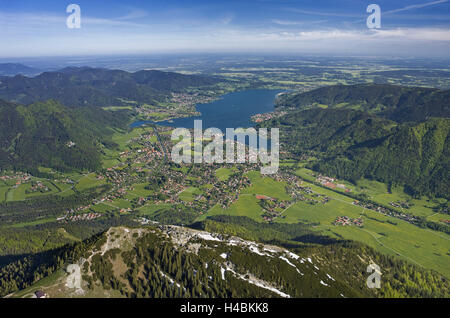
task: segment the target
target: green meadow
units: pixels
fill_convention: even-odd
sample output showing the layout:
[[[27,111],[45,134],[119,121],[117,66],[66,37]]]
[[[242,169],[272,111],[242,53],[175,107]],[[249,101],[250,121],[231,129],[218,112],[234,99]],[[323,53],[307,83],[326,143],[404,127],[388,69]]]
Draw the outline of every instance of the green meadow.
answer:
[[[153,192],[153,191],[145,189],[145,187],[149,184],[145,183],[141,183],[139,184],[133,184],[133,190],[129,190],[128,193],[129,194],[131,199],[137,197],[144,197],[144,198],[154,193]]]
[[[436,213],[432,210],[440,203],[443,203],[447,201],[446,199],[431,199],[425,196],[419,199],[414,198],[404,192],[402,186],[393,187],[389,194],[387,184],[373,180],[361,179],[355,185],[345,180],[338,180],[337,183],[345,184],[347,188],[351,189],[353,194],[363,194],[367,195],[369,199],[382,205],[390,207],[400,212],[404,212],[415,215],[425,217],[435,217]],[[304,180],[313,182],[316,178],[311,170],[304,168],[299,168],[295,173]],[[404,209],[391,206],[390,203],[399,201],[407,202],[412,206],[408,209]],[[449,219],[449,217],[441,214],[438,220],[445,219]],[[336,189],[336,191],[345,192],[342,190]],[[333,193],[330,190],[329,193]]]
[[[229,178],[233,173],[233,169],[225,168],[220,168],[216,170],[216,177],[221,181],[227,181]]]
[[[450,236],[444,233],[421,228],[400,219],[386,216],[376,212],[352,204],[353,199],[342,194],[320,187],[303,180],[303,186],[309,187],[315,192],[329,196],[332,200],[325,204],[320,203],[312,204],[301,201],[289,206],[276,221],[282,223],[293,223],[304,222],[312,225],[315,230],[322,234],[337,238],[353,240],[365,243],[381,252],[396,256],[422,267],[434,269],[450,278]],[[238,216],[246,216],[262,223],[262,210],[255,195],[260,194],[288,201],[289,197],[285,191],[285,183],[275,181],[270,178],[261,176],[259,172],[254,171],[246,174],[252,181],[252,186],[243,190],[238,200],[227,209],[223,209],[217,205],[210,209],[207,214],[198,219],[203,219],[207,216],[224,214]],[[363,217],[364,225],[361,229],[355,226],[333,226],[333,221],[339,216],[347,216],[351,218]],[[385,190],[382,184],[371,184],[370,188],[374,196],[379,195]],[[432,217],[440,217],[438,214]],[[365,187],[369,186],[366,182]]]
[[[283,214],[284,218],[278,218],[277,222],[295,223],[299,221],[303,222],[314,223],[316,229],[324,234],[334,237],[359,241],[367,244],[382,252],[398,256],[423,267],[434,269],[450,277],[450,238],[447,234],[421,228],[399,219],[385,216],[379,213],[346,203],[335,199],[325,204],[318,203],[314,206],[300,201],[287,209]],[[351,218],[362,217],[365,225],[361,228],[354,226],[333,226],[332,223],[337,216],[347,216]]]
[[[12,186],[7,188],[5,186],[3,189],[4,193],[0,189],[0,194],[3,199],[2,202],[6,197],[6,201],[22,201],[33,197],[45,195],[56,194],[61,191],[52,183],[47,181],[41,180],[43,184],[49,188],[49,191],[43,192],[38,191],[34,192],[27,193],[27,190],[30,190],[32,184],[28,183],[19,185],[16,187]],[[38,179],[33,179],[36,180]]]
[[[107,182],[104,180],[100,180],[96,178],[98,176],[94,173],[90,173],[90,174],[84,176],[80,179],[75,187],[78,191],[82,191],[91,188],[99,186],[104,184]]]
[[[263,177],[259,171],[252,171],[245,174],[251,181],[252,185],[242,191],[242,194],[257,194],[264,195],[282,200],[290,200],[289,196],[286,192],[285,188],[288,184],[285,182],[278,182],[269,177]]]
[[[238,200],[234,203],[227,209],[223,209],[218,205],[216,205],[210,209],[207,213],[198,218],[198,220],[204,219],[208,216],[217,215],[225,215],[242,216],[246,216],[260,222],[261,220],[262,210],[258,203],[259,200],[253,195],[250,194],[246,195],[241,195]]]
[[[149,216],[153,215],[156,211],[158,211],[162,209],[169,208],[173,205],[172,204],[168,204],[162,203],[164,204],[149,204],[142,207],[138,209],[138,214],[144,216]]]
[[[55,222],[55,218],[53,217],[49,218],[45,218],[39,219],[32,221],[28,222],[16,223],[10,226],[10,227],[15,228],[19,228],[29,226],[38,225],[48,223]]]
[[[199,189],[195,187],[188,187],[182,192],[178,195],[179,199],[180,199],[185,202],[193,202],[196,196],[202,194],[202,191]]]
[[[8,186],[2,186],[4,185],[0,186],[0,203],[5,201],[6,200],[6,196],[8,192],[10,187]]]

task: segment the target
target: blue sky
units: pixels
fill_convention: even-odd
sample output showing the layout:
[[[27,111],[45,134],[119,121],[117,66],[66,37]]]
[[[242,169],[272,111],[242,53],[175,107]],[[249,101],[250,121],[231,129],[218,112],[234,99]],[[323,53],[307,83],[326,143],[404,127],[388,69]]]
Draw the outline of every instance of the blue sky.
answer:
[[[293,53],[304,54],[410,56],[450,57],[450,0],[313,0],[309,1],[287,0],[209,0],[170,0],[148,1],[50,0],[0,0],[0,57],[52,56],[110,54],[136,54],[174,52],[180,53],[201,52]],[[382,12],[382,29],[369,30],[366,25],[366,7],[372,3],[380,5]],[[66,24],[66,7],[73,2],[81,7],[81,29],[67,29]]]

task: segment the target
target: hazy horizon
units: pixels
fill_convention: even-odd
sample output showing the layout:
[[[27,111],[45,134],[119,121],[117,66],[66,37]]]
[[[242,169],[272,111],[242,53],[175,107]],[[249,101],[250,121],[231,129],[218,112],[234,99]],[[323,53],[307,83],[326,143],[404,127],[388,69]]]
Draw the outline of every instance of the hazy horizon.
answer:
[[[174,54],[280,54],[292,55],[373,56],[450,57],[450,0],[378,1],[343,0],[338,2],[329,0],[311,1],[280,0],[214,1],[195,0],[188,3],[180,0],[156,1],[141,1],[131,0],[126,2],[115,0],[104,2],[83,0],[70,2],[51,0],[37,2],[28,0],[7,1],[0,0],[0,19],[1,39],[4,44],[0,53],[0,58],[13,58],[67,56]],[[381,28],[369,29],[365,23],[370,14],[365,11],[372,2],[381,6]],[[81,28],[69,29],[65,23],[70,14],[65,11],[71,2],[81,7]]]

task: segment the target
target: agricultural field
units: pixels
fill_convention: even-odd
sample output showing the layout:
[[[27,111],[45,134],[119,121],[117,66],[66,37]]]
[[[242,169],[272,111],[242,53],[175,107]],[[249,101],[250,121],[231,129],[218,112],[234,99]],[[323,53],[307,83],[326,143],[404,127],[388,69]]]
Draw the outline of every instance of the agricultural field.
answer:
[[[82,191],[91,188],[96,187],[102,185],[106,183],[103,179],[98,179],[96,174],[95,173],[92,173],[85,175],[80,179],[75,187],[78,191]]]
[[[6,199],[6,195],[8,192],[10,187],[5,185],[0,185],[0,203],[5,201]]]
[[[188,187],[182,192],[178,195],[178,198],[185,202],[193,202],[196,196],[202,194],[202,191],[199,189],[195,187]]]
[[[344,190],[324,188],[315,184],[317,176],[314,172],[304,167],[304,163],[284,159],[280,166],[287,168],[295,168],[295,174],[301,178],[303,187],[307,187],[315,194],[331,198],[325,203],[319,203],[300,201],[294,203],[285,189],[290,185],[285,181],[277,181],[256,171],[240,172],[251,181],[251,185],[240,189],[239,196],[234,198],[235,193],[227,189],[223,190],[231,199],[227,209],[215,201],[204,210],[200,210],[196,220],[204,220],[207,216],[220,215],[246,216],[258,222],[264,222],[264,210],[260,196],[265,196],[272,200],[289,202],[286,207],[274,209],[281,215],[274,218],[273,222],[286,223],[308,223],[317,232],[331,237],[358,241],[369,245],[381,252],[396,256],[423,267],[433,269],[450,277],[448,265],[450,261],[450,236],[444,233],[421,228],[400,219],[386,216],[351,203],[355,200],[345,194]],[[156,158],[154,162],[155,166],[145,166],[144,161],[134,162],[141,155],[137,152],[142,146],[142,133],[153,131],[151,127],[140,127],[128,132],[117,132],[112,139],[120,146],[115,150],[104,149],[103,168],[111,168],[115,175],[125,174],[129,181],[119,197],[115,192],[113,198],[91,205],[88,210],[77,211],[75,215],[89,211],[104,214],[127,214],[151,218],[156,212],[160,212],[179,204],[200,204],[194,199],[199,195],[207,193],[209,189],[223,187],[224,183],[234,179],[239,172],[237,168],[222,167],[211,169],[212,177],[207,183],[201,183],[201,174],[190,173],[190,166],[176,166],[166,167],[165,173],[170,176],[174,172],[184,174],[180,182],[181,190],[174,191],[170,203],[155,204],[150,197],[157,195],[159,191],[145,189],[149,184],[145,178],[137,178],[138,171],[148,173],[160,164],[161,158]],[[68,196],[76,192],[82,192],[107,183],[104,172],[55,174],[55,180],[32,178],[40,181],[51,190],[43,194],[39,192],[27,194],[30,183],[21,184],[14,189],[15,183],[0,181],[0,202],[7,200],[22,200],[39,195],[54,194]],[[355,184],[342,180],[338,180],[353,194],[365,194],[372,200],[386,206],[393,202],[403,201],[411,204],[408,213],[426,217],[437,222],[441,219],[448,219],[448,215],[436,214],[433,209],[440,201],[424,198],[417,200],[405,194],[401,188],[393,188],[389,194],[386,184],[364,179]],[[363,220],[363,227],[333,225],[336,219],[345,216],[354,219],[359,218]],[[44,218],[15,224],[16,228],[56,221],[55,218]],[[144,205],[135,205],[137,197],[148,199]],[[170,138],[170,130],[160,133],[166,138]],[[73,183],[62,183],[63,178],[71,179]],[[158,141],[154,135],[150,141],[154,143]],[[115,184],[117,188],[122,187],[120,182]],[[121,155],[126,150],[132,151]],[[314,198],[310,194],[305,197]]]
[[[355,185],[345,180],[339,180],[335,183],[341,183],[345,185],[347,189],[351,189],[351,193],[356,195],[361,194],[367,195],[368,199],[401,212],[406,212],[418,216],[430,218],[429,220],[444,219],[449,218],[448,215],[438,214],[432,209],[439,205],[448,201],[445,199],[432,199],[425,196],[419,199],[414,198],[404,192],[402,187],[398,186],[391,189],[390,193],[386,184],[375,180],[361,179]],[[314,182],[316,179],[316,174],[312,171],[306,168],[301,168],[296,170],[295,174],[307,181]],[[390,203],[395,203],[397,202],[403,202],[407,203],[411,206],[405,209],[391,205]],[[344,193],[346,192],[338,188],[334,190]]]
[[[220,181],[227,181],[232,173],[233,173],[233,170],[228,168],[220,168],[216,170],[216,176],[219,180]]]
[[[173,205],[171,204],[148,204],[138,209],[138,214],[142,216],[149,216],[153,215],[156,211],[167,208],[169,208]]]
[[[259,171],[251,171],[245,175],[251,180],[252,186],[243,190],[241,194],[255,194],[264,195],[282,200],[288,200],[291,198],[287,194],[285,188],[288,183],[275,181],[271,178],[262,176]]]
[[[148,185],[145,183],[142,183],[138,184],[134,184],[133,186],[133,190],[128,191],[128,194],[132,195],[130,197],[130,198],[137,197],[145,197],[150,195],[154,193],[153,191],[145,189],[145,187]]]
[[[52,195],[57,194],[63,196],[73,194],[73,191],[71,191],[72,185],[56,181],[51,181],[47,179],[34,177],[30,180],[35,184],[39,182],[41,188],[32,190],[32,183],[29,181],[25,183],[20,184],[16,184],[11,182],[0,182],[0,203],[2,202],[21,201],[36,197],[48,195]]]
[[[262,176],[259,171],[252,171],[245,174],[251,181],[252,185],[249,187],[244,189],[241,193],[238,200],[231,205],[228,209],[223,209],[218,205],[213,206],[206,214],[201,216],[199,220],[206,218],[208,216],[224,214],[238,216],[247,216],[259,222],[262,221],[263,210],[258,203],[259,201],[256,197],[256,195],[262,195],[282,200],[289,200],[290,198],[285,189],[286,183],[276,181],[271,178]]]
[[[421,228],[399,219],[385,216],[379,213],[350,204],[335,194],[332,200],[326,204],[311,205],[303,202],[298,202],[285,211],[282,218],[277,219],[278,222],[294,223],[299,222],[313,223],[316,230],[333,237],[358,241],[365,243],[382,252],[398,256],[423,267],[435,269],[449,277],[450,273],[448,266],[450,259],[450,237],[444,233]],[[333,226],[333,221],[339,216],[347,216],[351,218],[362,218],[365,225],[361,228],[354,226]]]
[[[218,215],[246,216],[260,222],[262,213],[263,213],[261,208],[258,204],[258,199],[256,199],[255,195],[249,194],[242,194],[236,202],[232,204],[229,208],[224,210],[220,206],[216,205],[210,209],[207,213],[198,218],[198,220],[204,220],[207,216]]]
[[[328,196],[331,200],[326,203],[315,203],[299,201],[287,207],[275,221],[282,223],[294,223],[303,222],[312,225],[313,229],[321,234],[336,238],[353,240],[365,243],[379,251],[402,258],[421,267],[433,269],[450,277],[450,270],[447,266],[450,262],[450,236],[444,233],[418,227],[400,219],[383,215],[377,212],[354,205],[352,198],[328,189],[303,181],[302,186],[310,188],[314,193]],[[210,209],[206,215],[200,216],[199,221],[207,216],[224,214],[238,216],[247,216],[261,223],[263,211],[256,198],[256,194],[264,195],[283,200],[291,199],[285,192],[285,183],[262,177],[258,172],[254,171],[246,174],[252,181],[252,186],[243,190],[238,200],[227,209],[223,209],[217,205]],[[332,225],[336,218],[346,216],[353,219],[359,218],[363,220],[363,227]],[[376,183],[371,185],[365,181],[363,187],[370,188],[373,193],[384,191],[383,184]],[[398,193],[388,199],[395,199]],[[402,195],[398,198],[405,199]]]
[[[53,222],[56,220],[53,218],[42,218],[34,221],[17,223],[10,226],[13,228],[18,228],[30,226],[43,224]]]

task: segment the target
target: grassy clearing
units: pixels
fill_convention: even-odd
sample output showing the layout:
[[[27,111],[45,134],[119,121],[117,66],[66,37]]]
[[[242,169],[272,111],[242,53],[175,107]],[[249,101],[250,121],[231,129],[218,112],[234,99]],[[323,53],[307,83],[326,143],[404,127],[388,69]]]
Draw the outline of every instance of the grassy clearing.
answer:
[[[39,196],[50,195],[59,193],[61,191],[50,182],[43,179],[34,178],[33,181],[39,180],[46,186],[50,189],[46,192],[41,192],[39,191],[27,193],[31,187],[30,183],[21,184],[17,186],[1,187],[0,190],[0,202],[5,201],[20,201],[26,200],[26,199]]]
[[[75,186],[72,184],[59,183],[55,182],[55,184],[61,191],[57,193],[58,195],[63,196],[69,196],[75,193],[74,192],[72,189]]]
[[[60,192],[61,191],[50,182],[46,181],[41,182],[50,189],[50,191],[42,193],[38,191],[37,192],[26,194],[25,192],[25,199],[38,196],[56,194]],[[29,186],[24,190],[28,190],[31,186],[30,184],[26,184]]]
[[[216,177],[221,181],[227,181],[229,178],[233,173],[233,169],[225,168],[220,168],[216,170]]]
[[[61,270],[58,270],[52,274],[40,280],[32,286],[18,292],[14,293],[13,297],[16,298],[31,298],[34,294],[37,291],[44,288],[44,287],[48,288],[48,286],[51,286],[57,283],[61,278],[65,276],[65,274],[64,270],[60,269]]]
[[[6,195],[9,190],[9,186],[0,186],[0,203],[5,201],[6,199]]]
[[[56,222],[56,218],[54,217],[50,217],[52,218],[45,218],[32,221],[28,222],[16,223],[10,226],[10,227],[15,228],[19,228],[23,227],[30,226],[38,225],[47,223]]]
[[[423,267],[436,270],[450,278],[450,236],[444,233],[421,228],[399,219],[385,216],[381,214],[352,204],[353,199],[342,194],[320,187],[303,180],[303,185],[309,187],[314,191],[328,196],[333,199],[325,204],[320,203],[312,204],[301,201],[292,205],[284,211],[281,217],[276,219],[276,222],[289,223],[305,222],[312,224],[316,230],[322,234],[337,238],[355,240],[369,245],[381,252],[396,256]],[[200,216],[199,221],[207,216],[224,214],[226,215],[247,216],[261,223],[262,210],[254,194],[261,194],[282,199],[288,199],[283,182],[277,182],[270,178],[264,178],[257,172],[249,172],[248,176],[252,181],[252,186],[244,190],[238,200],[227,209],[223,209],[217,205],[210,209],[206,215]],[[354,226],[332,226],[333,221],[339,216],[347,216],[351,218],[362,217],[365,225],[361,228]],[[371,191],[384,191],[383,185],[376,183],[370,186]],[[440,219],[443,215],[436,214],[432,216]],[[371,184],[365,184],[366,187]]]
[[[202,192],[201,190],[195,187],[188,187],[182,192],[178,195],[179,199],[186,202],[193,202],[196,196],[197,196],[203,193]]]
[[[119,199],[115,200],[110,203],[112,207],[113,206],[116,207],[120,209],[124,209],[131,208],[131,203],[128,201],[124,199]]]
[[[135,109],[131,106],[111,106],[107,107],[101,107],[105,110],[111,111],[126,110],[131,110]]]
[[[433,208],[437,206],[441,200],[445,202],[447,201],[444,199],[430,199],[424,196],[422,199],[415,199],[404,192],[401,186],[391,188],[391,193],[388,192],[387,185],[377,181],[362,179],[357,182],[355,189],[355,193],[364,193],[368,195],[370,199],[384,205],[389,206],[391,202],[403,201],[412,204],[411,209],[404,209],[405,212],[420,216],[427,217],[435,214]],[[401,212],[403,210],[400,208],[391,207]]]
[[[153,215],[156,211],[167,208],[169,208],[173,205],[171,204],[148,204],[150,205],[146,205],[138,209],[138,210],[139,215],[145,216],[149,216]]]
[[[205,219],[207,216],[218,215],[224,215],[245,216],[249,217],[259,222],[262,220],[261,216],[263,213],[261,208],[258,204],[258,201],[254,195],[243,195],[227,209],[222,209],[220,206],[216,205],[209,210],[206,214],[199,217],[199,220]]]
[[[105,180],[100,180],[96,178],[98,176],[94,173],[90,173],[90,174],[83,176],[78,182],[75,188],[79,191],[83,191],[84,190],[102,185],[106,183]]]
[[[368,210],[351,204],[351,199],[339,194],[307,183],[314,191],[325,194],[334,199],[326,204],[311,205],[304,202],[298,202],[286,210],[283,214],[284,218],[276,219],[280,222],[295,223],[299,221],[311,223],[317,223],[316,229],[327,235],[363,242],[382,252],[397,256],[423,267],[430,268],[450,277],[450,241],[450,236],[444,233],[423,229],[402,220],[396,218],[384,216],[374,211]],[[332,223],[337,216],[346,216],[353,218],[362,217],[364,221],[364,228],[359,228],[352,226],[333,226]]]
[[[447,201],[444,199],[430,199],[426,197],[419,199],[415,199],[404,192],[402,187],[399,186],[392,189],[390,194],[386,184],[374,180],[362,179],[355,185],[344,180],[339,180],[338,183],[345,184],[347,188],[351,189],[353,194],[366,194],[369,199],[382,205],[391,207],[391,208],[401,212],[403,211],[414,215],[426,217],[436,214],[433,210],[438,204]],[[306,168],[299,168],[295,173],[303,179],[312,182],[316,179],[314,172]],[[403,209],[394,207],[389,204],[392,202],[397,202],[400,201],[407,202],[412,205],[410,209]]]
[[[61,234],[66,238],[74,241],[79,242],[82,240],[78,238],[69,233],[63,228],[59,228],[58,231]]]
[[[153,191],[145,189],[145,187],[149,184],[145,183],[140,183],[142,184],[134,184],[133,187],[134,189],[127,192],[130,194],[134,196],[135,197],[146,197],[154,193],[153,192]]]
[[[311,174],[314,173],[310,170],[305,168],[301,168],[297,170],[296,169],[295,174],[304,179],[311,182],[315,180],[316,178]]]
[[[243,190],[241,194],[259,194],[264,195],[282,200],[291,200],[285,189],[286,185],[286,182],[278,182],[269,177],[265,177],[261,175],[259,171],[251,171],[245,175],[250,179],[252,184],[250,187]]]
[[[91,207],[91,210],[97,213],[104,213],[112,211],[116,211],[118,209],[109,205],[105,204],[101,203],[103,204],[97,204]]]

